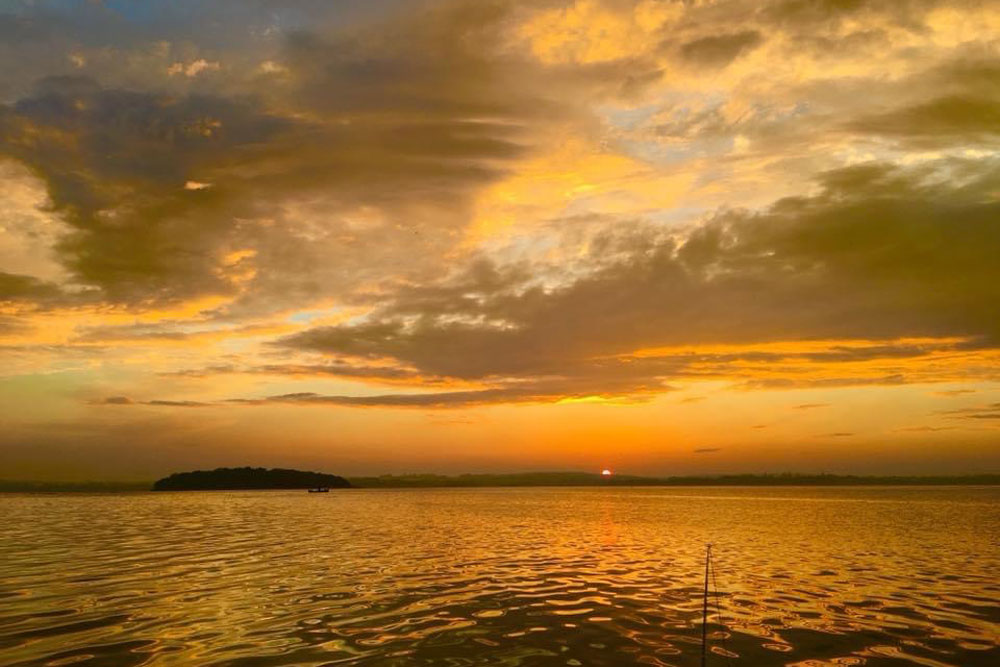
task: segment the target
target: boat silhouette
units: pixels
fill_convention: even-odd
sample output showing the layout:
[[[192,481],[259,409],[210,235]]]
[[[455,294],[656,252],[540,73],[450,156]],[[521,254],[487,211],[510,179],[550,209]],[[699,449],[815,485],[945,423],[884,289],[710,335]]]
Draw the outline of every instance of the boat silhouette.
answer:
[[[328,493],[330,488],[326,487],[316,487],[318,488],[312,488],[308,489],[309,494],[310,493]]]

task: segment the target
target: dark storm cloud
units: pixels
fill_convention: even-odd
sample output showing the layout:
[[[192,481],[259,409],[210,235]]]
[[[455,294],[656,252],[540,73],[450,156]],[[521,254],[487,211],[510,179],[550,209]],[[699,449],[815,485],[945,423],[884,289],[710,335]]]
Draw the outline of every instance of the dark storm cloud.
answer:
[[[286,43],[283,62],[294,74],[298,88],[297,95],[311,108],[329,113],[366,113],[374,111],[393,113],[404,119],[416,112],[427,120],[474,116],[504,116],[518,109],[517,89],[509,96],[495,86],[505,73],[488,51],[480,48],[495,43],[498,21],[505,11],[496,1],[456,7],[448,13],[428,11],[419,22],[391,22],[379,26],[379,30],[331,39],[306,31],[291,34]],[[387,107],[386,100],[392,98],[393,107]]]
[[[980,46],[976,45],[960,52],[942,64],[933,67],[922,75],[929,88],[945,90],[951,94],[977,92],[981,95],[994,99],[1000,96],[1000,58],[989,45]]]
[[[880,92],[873,95],[873,103],[852,110],[850,116],[842,122],[841,128],[855,136],[884,138],[904,150],[929,150],[949,147],[993,149],[1000,141],[1000,59],[992,46],[974,44],[952,55],[943,62],[931,64],[927,69],[919,70],[897,82],[880,86]],[[857,84],[871,87],[872,83],[859,78]]]
[[[217,53],[228,76],[199,84],[205,76],[168,75],[164,58],[148,62],[147,82],[117,75],[112,63],[88,76],[62,74],[43,78],[16,100],[0,108],[0,154],[24,163],[47,184],[52,209],[70,228],[58,245],[58,258],[76,283],[108,303],[147,307],[205,296],[222,296],[236,299],[213,315],[233,319],[281,310],[324,297],[357,298],[357,288],[395,280],[422,280],[460,239],[476,193],[507,174],[512,161],[529,153],[553,122],[586,122],[587,116],[568,103],[582,94],[595,101],[633,92],[658,76],[656,69],[631,59],[588,66],[547,67],[505,46],[513,9],[507,2],[421,4],[347,29],[334,22],[287,20],[268,39],[266,72],[243,51]],[[10,29],[66,32],[64,20],[34,15]],[[148,40],[161,26],[141,15],[99,19],[98,23],[137,21]],[[185,12],[166,8],[167,32],[181,30]],[[228,255],[248,250],[256,253],[236,268],[226,263]],[[116,84],[101,83],[103,72]]]
[[[0,152],[20,160],[46,181],[53,208],[72,229],[59,248],[64,263],[82,283],[99,287],[110,300],[135,301],[229,292],[230,288],[215,272],[218,253],[236,212],[250,213],[251,206],[233,206],[234,199],[222,193],[184,190],[185,184],[225,165],[234,168],[252,156],[257,147],[288,127],[289,123],[264,113],[251,101],[198,96],[178,98],[142,92],[106,89],[84,77],[59,77],[41,80],[32,96],[0,110]]]
[[[411,247],[423,244],[421,255],[431,259],[455,242],[454,229],[466,223],[468,200],[478,189],[504,175],[507,162],[526,153],[533,138],[528,125],[545,126],[564,107],[557,92],[521,59],[496,50],[506,12],[504,3],[478,3],[474,6],[450,5],[421,16],[383,21],[362,31],[292,31],[276,53],[278,74],[245,77],[242,95],[218,85],[219,93],[167,92],[163,71],[150,76],[150,89],[110,87],[85,76],[62,75],[41,79],[31,92],[0,109],[0,154],[21,161],[46,182],[53,209],[72,229],[59,246],[59,257],[78,283],[99,288],[106,300],[131,304],[164,302],[204,295],[235,295],[238,291],[222,259],[232,250],[257,249],[254,298],[273,307],[276,294],[285,300],[354,288],[352,283],[403,270],[421,270]],[[318,202],[311,213],[324,218],[320,237],[307,219],[286,219],[286,202]],[[385,221],[363,228],[340,218],[361,206],[385,212]]]
[[[849,127],[856,132],[877,134],[900,139],[916,145],[935,145],[959,142],[974,143],[989,141],[1000,141],[1000,95],[993,97],[971,94],[949,96],[884,113],[866,116],[853,121]]]
[[[562,287],[545,288],[531,283],[523,267],[502,268],[482,263],[450,284],[403,289],[363,323],[315,329],[284,338],[280,344],[295,349],[368,358],[392,358],[423,373],[460,378],[531,377],[587,371],[587,376],[637,380],[668,377],[686,364],[684,359],[639,359],[629,365],[609,358],[642,348],[693,343],[745,343],[816,338],[869,339],[956,336],[979,337],[977,346],[992,346],[1000,335],[1000,316],[992,305],[1000,298],[1000,265],[995,261],[1000,244],[1000,205],[991,193],[997,166],[970,176],[960,163],[947,163],[941,172],[926,169],[907,171],[880,165],[854,167],[823,174],[820,195],[783,199],[761,214],[725,213],[712,218],[682,241],[665,238],[641,241],[633,254]],[[833,350],[813,356],[831,362],[924,355],[921,345],[875,345],[873,350]],[[900,383],[904,379],[894,374],[867,379],[882,384]],[[956,182],[942,181],[944,173]]]
[[[863,15],[869,16],[886,15],[894,17],[901,22],[912,25],[914,29],[919,28],[918,18],[925,12],[937,6],[946,5],[974,6],[980,4],[979,0],[898,0],[889,4],[876,0],[776,0],[765,5],[759,12],[762,17],[778,25],[789,28],[855,19]]]
[[[763,39],[759,32],[751,30],[723,35],[713,35],[694,40],[683,44],[680,49],[681,56],[687,61],[708,66],[722,66],[726,65],[739,56],[751,50],[760,44]]]
[[[61,293],[58,287],[46,282],[30,276],[7,273],[0,271],[0,303],[23,302],[44,302],[59,297]]]
[[[527,154],[553,118],[587,116],[567,101],[583,97],[594,102],[634,93],[660,77],[659,65],[641,54],[590,65],[542,65],[504,46],[518,7],[503,1],[414,7],[382,19],[340,30],[327,11],[311,3],[272,8],[265,26],[257,3],[198,10],[167,5],[136,13],[96,8],[77,14],[40,10],[0,16],[0,34],[7,36],[13,59],[40,40],[48,40],[63,62],[43,64],[50,75],[0,109],[0,152],[25,164],[46,181],[53,208],[72,228],[59,245],[59,257],[78,283],[97,288],[105,300],[126,304],[166,302],[206,295],[242,296],[230,311],[245,314],[327,294],[350,295],[359,284],[385,280],[388,274],[427,271],[418,259],[439,257],[455,243],[456,231],[468,222],[468,207],[475,192],[505,175],[512,161]],[[109,83],[101,83],[102,72],[80,65],[92,77],[68,75],[73,48],[111,42],[125,49],[183,35],[233,63],[228,75],[204,88],[194,76],[184,89],[158,60],[144,87],[103,63]],[[848,121],[852,131],[912,137],[995,134],[995,111],[986,92],[972,98],[964,88],[947,97]],[[684,59],[721,65],[761,43],[765,31],[749,29],[693,34],[678,46]],[[712,109],[663,124],[660,135],[685,139],[763,128],[776,121],[766,109],[756,109],[734,129]],[[813,17],[885,10],[869,3],[788,3],[775,3],[765,12],[725,10],[757,20],[807,25]],[[271,33],[265,51],[275,71],[250,73],[247,53],[217,33],[223,15],[252,34]],[[229,251],[254,248],[252,289],[236,285],[222,259]],[[386,220],[360,232],[340,215],[358,207],[373,207],[387,213]],[[313,213],[323,217],[322,234],[283,208],[290,201],[323,200]],[[956,81],[988,82],[989,58],[971,59]],[[693,10],[689,23],[713,24],[713,8]],[[343,10],[355,17],[367,12],[359,5]],[[186,190],[187,182],[210,187]],[[127,36],[113,41],[123,25]]]

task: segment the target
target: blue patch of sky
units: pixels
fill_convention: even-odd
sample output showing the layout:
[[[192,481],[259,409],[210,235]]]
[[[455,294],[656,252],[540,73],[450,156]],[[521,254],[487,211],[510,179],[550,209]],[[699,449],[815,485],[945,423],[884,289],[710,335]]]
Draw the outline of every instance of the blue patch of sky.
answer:
[[[297,324],[308,324],[316,319],[335,316],[343,312],[345,308],[338,306],[331,308],[301,311],[293,314],[287,318],[289,321]]]
[[[88,0],[22,0],[8,3],[0,0],[0,13],[9,12],[32,18],[42,23],[58,22],[60,32],[71,34],[78,43],[122,46],[147,41],[182,41],[222,50],[247,47],[264,39],[278,38],[296,31],[320,31],[375,19],[384,16],[397,7],[409,5],[401,0],[290,0],[279,3],[268,0],[105,0],[99,3]]]
[[[604,107],[597,110],[613,134],[621,135],[615,144],[616,148],[634,158],[657,165],[666,166],[679,164],[689,160],[710,156],[727,154],[733,150],[735,137],[729,135],[670,141],[657,139],[654,126],[656,116],[666,112],[676,120],[682,121],[692,116],[720,106],[725,102],[725,97],[720,94],[693,94],[681,91],[664,94],[654,103],[632,108]]]

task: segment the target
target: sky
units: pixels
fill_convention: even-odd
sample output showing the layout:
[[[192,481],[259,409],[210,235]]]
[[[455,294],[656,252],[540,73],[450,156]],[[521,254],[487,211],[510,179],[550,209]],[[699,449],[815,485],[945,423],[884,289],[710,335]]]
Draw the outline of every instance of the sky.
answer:
[[[346,474],[610,469],[650,475],[788,471],[875,474],[1000,472],[1000,4],[960,0],[580,0],[102,1],[6,1],[0,4],[0,62],[0,121],[0,479],[140,481],[187,469],[234,465],[297,467]]]

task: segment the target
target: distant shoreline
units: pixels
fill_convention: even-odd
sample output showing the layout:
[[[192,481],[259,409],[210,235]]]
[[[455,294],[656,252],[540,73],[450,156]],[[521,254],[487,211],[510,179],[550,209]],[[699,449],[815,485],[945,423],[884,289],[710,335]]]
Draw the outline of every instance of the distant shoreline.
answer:
[[[433,475],[388,475],[377,477],[348,477],[352,485],[359,488],[476,488],[499,487],[632,487],[648,486],[653,487],[736,486],[751,487],[804,486],[987,486],[1000,485],[1000,474],[988,474],[945,476],[875,476],[782,474],[651,477],[620,475],[603,476],[599,474],[570,472],[512,474],[469,474],[453,476]]]
[[[902,486],[1000,486],[1000,474],[912,476],[809,475],[785,473],[781,474],[676,476],[668,477],[649,477],[626,475],[603,476],[599,474],[576,472],[539,472],[535,473],[441,475],[391,475],[345,478],[351,487],[364,489],[449,488],[552,487],[825,487]],[[0,493],[114,493],[151,491],[155,482],[56,482],[0,480]],[[256,488],[218,490],[266,490]]]

